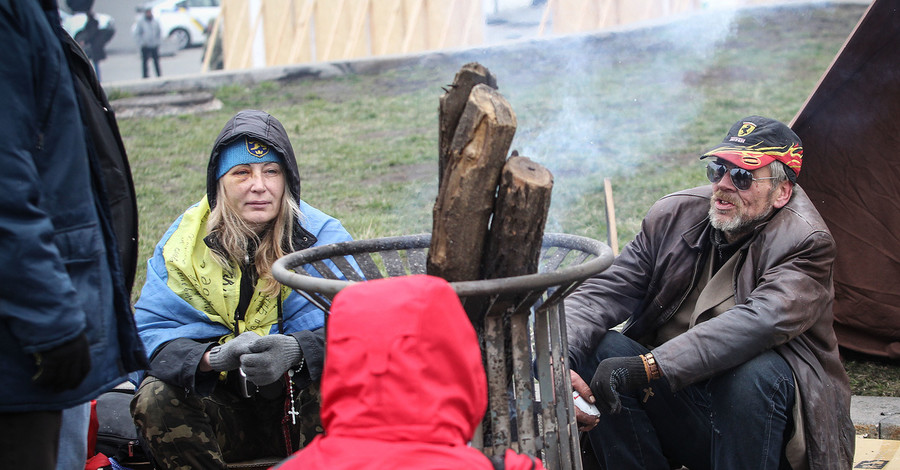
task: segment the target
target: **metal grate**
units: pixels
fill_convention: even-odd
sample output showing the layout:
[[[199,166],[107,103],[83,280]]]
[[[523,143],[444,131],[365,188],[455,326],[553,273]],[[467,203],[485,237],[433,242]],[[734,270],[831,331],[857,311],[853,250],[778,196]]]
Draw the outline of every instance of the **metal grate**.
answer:
[[[472,444],[490,455],[502,455],[506,448],[542,457],[547,468],[581,469],[580,451],[569,377],[563,304],[561,300],[586,279],[611,265],[614,257],[608,246],[596,240],[568,234],[544,234],[538,273],[514,277],[451,283],[481,339],[489,390],[488,412]],[[311,248],[286,255],[273,265],[273,274],[277,280],[295,290],[327,313],[335,294],[352,283],[373,279],[425,273],[430,233],[338,243]]]

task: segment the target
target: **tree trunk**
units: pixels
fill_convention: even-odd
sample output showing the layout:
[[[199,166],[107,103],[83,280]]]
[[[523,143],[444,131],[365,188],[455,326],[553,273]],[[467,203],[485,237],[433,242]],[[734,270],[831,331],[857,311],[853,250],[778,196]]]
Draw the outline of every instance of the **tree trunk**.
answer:
[[[458,125],[450,147],[449,157],[433,212],[433,225],[431,243],[428,255],[427,272],[451,282],[481,279],[481,261],[498,182],[517,125],[516,116],[506,99],[495,90],[483,83],[473,88]]]
[[[473,88],[479,84],[485,84],[497,90],[496,78],[486,67],[474,62],[463,65],[456,75],[450,89],[439,99],[439,166],[438,183],[440,188],[446,167],[450,157],[450,147],[460,119]]]
[[[524,156],[512,156],[503,168],[487,245],[483,256],[485,279],[509,277],[537,273],[544,228],[548,214],[554,177],[546,168]]]

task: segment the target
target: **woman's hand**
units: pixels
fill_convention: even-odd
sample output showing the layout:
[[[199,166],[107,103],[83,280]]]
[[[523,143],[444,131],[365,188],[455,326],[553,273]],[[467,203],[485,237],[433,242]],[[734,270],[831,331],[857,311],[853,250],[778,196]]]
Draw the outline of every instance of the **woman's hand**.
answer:
[[[236,370],[241,364],[241,356],[250,352],[250,346],[261,338],[257,333],[247,331],[241,334],[222,345],[216,346],[210,349],[207,354],[204,354],[204,358],[212,370],[221,371]],[[200,370],[203,371],[203,360],[201,360]]]
[[[276,381],[290,368],[299,364],[302,357],[302,353],[299,343],[293,336],[282,334],[273,334],[261,338],[250,346],[250,351],[241,357],[241,368],[249,380],[258,386],[264,386]]]

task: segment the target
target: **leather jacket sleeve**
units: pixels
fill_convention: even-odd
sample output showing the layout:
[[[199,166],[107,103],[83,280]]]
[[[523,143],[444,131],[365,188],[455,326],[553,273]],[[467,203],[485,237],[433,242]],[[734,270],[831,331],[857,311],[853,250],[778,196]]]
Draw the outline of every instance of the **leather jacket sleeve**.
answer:
[[[609,329],[623,322],[641,307],[648,287],[649,279],[645,274],[652,269],[648,255],[648,239],[641,231],[633,241],[629,243],[609,268],[588,279],[577,288],[575,292],[566,298],[565,306],[569,355],[571,361],[570,368],[575,369],[593,349]]]
[[[628,320],[626,327],[632,337],[639,337],[657,327],[660,320],[677,300],[670,289],[665,299],[659,296],[660,292],[673,283],[689,282],[694,269],[696,251],[682,240],[682,232],[696,227],[697,219],[678,211],[683,198],[708,201],[708,197],[691,195],[664,197],[653,205],[642,222],[641,230],[625,248],[609,268],[584,282],[565,302],[568,347],[573,369],[578,366],[585,355],[591,352],[608,330]]]
[[[785,236],[777,225],[781,223],[776,216],[764,231],[745,249],[737,254],[745,257],[740,264],[736,273],[735,306],[718,316],[700,324],[653,350],[663,373],[675,390],[710,377],[744,362],[767,350],[783,345],[820,324],[824,315],[830,315],[833,298],[832,287],[832,266],[835,254],[833,238],[826,231],[813,231],[803,238]],[[772,235],[779,234],[780,239]]]

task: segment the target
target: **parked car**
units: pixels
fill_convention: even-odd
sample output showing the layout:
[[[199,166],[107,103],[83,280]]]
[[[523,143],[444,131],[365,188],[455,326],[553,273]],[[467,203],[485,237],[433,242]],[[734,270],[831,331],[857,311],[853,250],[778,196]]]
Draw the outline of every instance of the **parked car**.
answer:
[[[155,18],[159,21],[163,36],[178,50],[193,46],[202,46],[206,41],[208,28],[219,14],[221,9],[219,0],[157,0],[148,3],[138,8],[138,13],[142,14],[147,8],[151,9]]]

